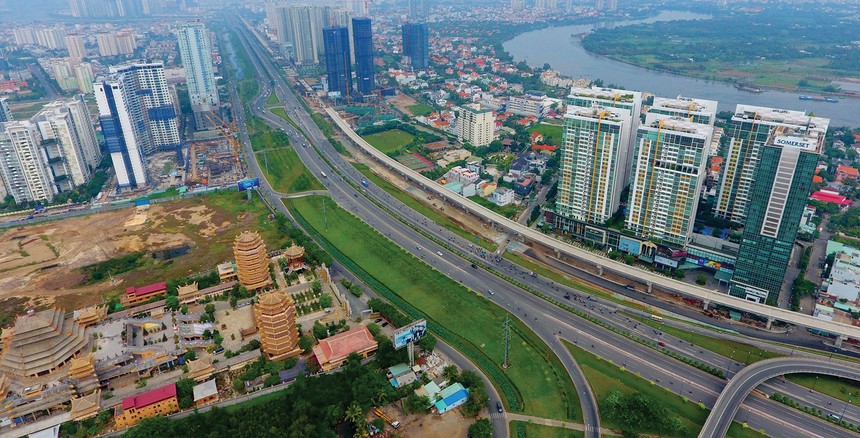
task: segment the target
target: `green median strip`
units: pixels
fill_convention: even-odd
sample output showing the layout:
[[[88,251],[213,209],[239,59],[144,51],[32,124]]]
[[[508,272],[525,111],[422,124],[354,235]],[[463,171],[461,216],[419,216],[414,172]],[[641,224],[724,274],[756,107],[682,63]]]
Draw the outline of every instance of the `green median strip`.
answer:
[[[504,252],[503,257],[508,260],[555,282],[583,292],[589,294],[595,295],[600,297],[622,305],[640,310],[646,310],[649,308],[639,303],[625,300],[617,298],[606,291],[591,284],[563,274],[542,264],[533,261],[528,257],[518,254],[510,252]]]
[[[696,437],[710,412],[704,406],[672,393],[650,381],[628,371],[609,361],[605,360],[570,343],[563,341],[585,375],[600,405],[601,427],[627,431],[639,434],[656,434],[661,436]],[[727,436],[737,438],[761,438],[763,434],[733,422]],[[626,395],[634,395],[630,398],[651,402],[639,406],[640,410],[628,409],[613,416],[617,408],[626,406]],[[662,412],[663,418],[649,417],[657,411]],[[675,431],[667,432],[667,428],[673,427]],[[628,418],[628,422],[621,418]]]
[[[450,218],[441,214],[434,209],[419,201],[407,193],[371,171],[366,165],[362,164],[353,163],[353,166],[369,180],[406,205],[437,224],[463,238],[480,246],[490,252],[495,251],[496,246],[494,242],[488,240],[477,236],[465,230],[462,224],[456,223]]]
[[[275,105],[279,103],[281,103],[280,102],[276,94],[274,93],[272,93],[267,99],[266,103],[269,105]]]
[[[284,108],[272,108],[270,111],[274,114],[280,117],[286,121],[298,131],[302,132],[301,128],[297,125],[295,121],[290,118],[287,114]]]
[[[284,201],[294,216],[332,255],[386,299],[415,319],[427,318],[431,331],[456,348],[482,369],[499,391],[509,409],[529,415],[562,420],[581,420],[581,410],[573,384],[557,357],[533,332],[516,319],[511,317],[510,366],[506,369],[501,366],[504,355],[503,329],[505,318],[511,315],[479,294],[464,287],[400,248],[357,218],[339,207],[327,197],[313,196]],[[428,252],[429,257],[437,256]]]

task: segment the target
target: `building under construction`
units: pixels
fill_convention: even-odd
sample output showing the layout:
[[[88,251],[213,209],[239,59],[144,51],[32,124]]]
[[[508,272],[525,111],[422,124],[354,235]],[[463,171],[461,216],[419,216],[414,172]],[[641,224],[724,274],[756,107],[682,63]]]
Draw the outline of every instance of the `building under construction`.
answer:
[[[186,161],[186,184],[190,186],[201,185],[209,185],[216,186],[233,184],[237,180],[242,178],[241,168],[237,167],[236,155],[233,146],[226,139],[216,138],[217,139],[200,140],[188,142],[188,155]]]

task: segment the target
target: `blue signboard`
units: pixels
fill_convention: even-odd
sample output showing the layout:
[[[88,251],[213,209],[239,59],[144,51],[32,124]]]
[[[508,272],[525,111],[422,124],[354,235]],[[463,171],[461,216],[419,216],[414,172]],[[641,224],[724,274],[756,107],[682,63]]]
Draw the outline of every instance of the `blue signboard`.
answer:
[[[259,178],[255,178],[251,179],[242,180],[237,182],[238,191],[241,192],[252,189],[259,188],[260,184],[259,183]]]
[[[394,334],[394,346],[396,350],[405,346],[409,343],[414,343],[419,341],[425,334],[427,330],[427,324],[426,320],[420,320],[397,330]]]

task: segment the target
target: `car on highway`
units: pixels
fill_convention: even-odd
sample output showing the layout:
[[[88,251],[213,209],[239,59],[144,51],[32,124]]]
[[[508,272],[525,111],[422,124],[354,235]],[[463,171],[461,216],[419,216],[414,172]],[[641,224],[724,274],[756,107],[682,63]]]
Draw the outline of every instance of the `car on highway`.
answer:
[[[441,251],[437,251],[437,255],[441,257],[443,256],[442,252]]]
[[[472,263],[471,266],[473,269],[477,269],[479,267],[474,263]]]
[[[628,290],[634,291],[636,290],[634,285],[632,284],[628,284],[623,287]]]
[[[500,401],[497,401],[496,406],[498,412],[501,413],[503,412],[503,407]]]
[[[494,295],[494,292],[492,290],[488,290],[489,295]]]
[[[661,341],[659,343],[658,341],[658,346],[662,347],[666,347],[666,346],[665,342]]]

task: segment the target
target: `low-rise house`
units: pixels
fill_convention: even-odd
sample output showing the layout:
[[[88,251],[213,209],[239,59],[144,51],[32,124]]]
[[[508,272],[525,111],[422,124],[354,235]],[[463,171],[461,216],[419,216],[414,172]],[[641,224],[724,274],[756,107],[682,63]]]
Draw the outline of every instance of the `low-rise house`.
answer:
[[[196,407],[215,402],[219,399],[218,388],[217,389],[216,379],[213,379],[194,386],[192,389],[194,406]]]
[[[514,200],[515,196],[515,192],[511,189],[502,187],[495,190],[489,198],[490,201],[499,206],[505,206],[511,204]]]

